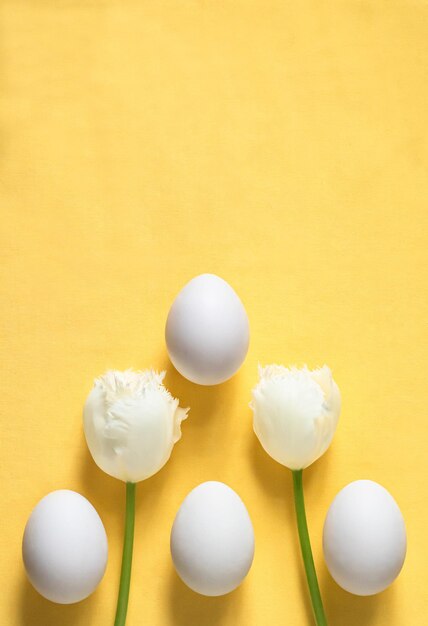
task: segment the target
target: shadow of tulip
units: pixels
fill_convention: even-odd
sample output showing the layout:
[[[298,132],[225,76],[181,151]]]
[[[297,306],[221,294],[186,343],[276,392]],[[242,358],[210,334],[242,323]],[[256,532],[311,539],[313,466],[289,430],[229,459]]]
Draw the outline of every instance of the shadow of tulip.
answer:
[[[293,546],[294,561],[293,567],[298,577],[302,601],[304,605],[308,623],[312,623],[313,619],[312,608],[301,554],[295,517],[293,483],[291,471],[274,460],[266,453],[255,435],[250,442],[250,455],[253,472],[256,479],[262,488],[273,499],[277,514],[283,516],[284,522],[284,541],[290,541]],[[326,454],[305,470],[303,476],[309,532],[311,532],[310,508],[317,507],[316,496],[323,484],[323,477],[328,474],[329,454]]]
[[[124,498],[125,494],[125,490],[123,482],[115,479],[104,472],[96,465],[87,447],[82,427],[81,438],[81,443],[79,456],[76,460],[78,467],[78,484],[83,487],[82,494],[91,502],[98,512],[106,515],[113,516],[117,515],[118,511],[122,514],[122,507],[118,505]]]
[[[206,426],[207,420],[211,420],[211,417],[219,412],[219,408],[223,407],[227,407],[227,402],[231,400],[235,395],[236,391],[236,385],[240,374],[237,374],[227,381],[219,385],[208,386],[195,384],[182,376],[174,367],[166,354],[162,354],[159,363],[159,370],[163,370],[167,371],[164,383],[173,396],[179,398],[181,407],[191,407],[192,423],[197,427],[202,427]]]
[[[204,386],[193,383],[184,378],[173,366],[166,355],[162,354],[160,360],[154,364],[159,370],[166,370],[165,385],[172,395],[178,398],[181,406],[190,408],[188,418],[182,425],[183,436],[174,448],[171,458],[168,464],[176,467],[178,471],[189,464],[189,459],[195,466],[195,480],[202,482],[206,480],[221,480],[225,462],[228,458],[222,457],[218,463],[219,448],[228,437],[228,432],[231,427],[230,412],[237,399],[237,387],[239,383],[239,373],[223,384],[212,386]],[[210,476],[203,472],[203,466],[211,466]],[[219,468],[213,468],[217,463]]]
[[[93,505],[106,523],[110,524],[113,518],[118,519],[124,523],[126,491],[124,482],[108,475],[97,466],[91,456],[82,433],[82,453],[79,459],[80,463],[80,484],[83,488],[82,493]],[[174,470],[175,459],[173,454],[167,464],[153,476],[138,483],[136,490],[136,525],[140,515],[147,522],[152,515],[156,515],[156,503],[161,500],[164,490],[169,488]]]
[[[72,626],[77,623],[91,623],[97,601],[97,596],[96,592],[89,598],[79,603],[67,605],[56,604],[47,600],[35,591],[23,573],[22,580],[20,584],[19,615],[19,626]]]
[[[169,607],[171,618],[171,623],[177,626],[187,626],[191,625],[204,626],[218,626],[227,616],[230,622],[230,613],[233,609],[234,615],[234,623],[239,623],[239,612],[241,601],[242,591],[241,587],[231,593],[224,596],[214,597],[209,597],[203,596],[194,592],[185,585],[171,566],[171,574],[169,582]]]
[[[312,609],[308,592],[307,584],[302,562],[295,518],[292,476],[290,470],[273,460],[264,450],[254,434],[250,446],[250,456],[255,477],[260,483],[263,490],[267,491],[274,500],[278,515],[284,516],[284,541],[291,542],[293,546],[294,561],[292,565],[293,570],[298,577],[302,600],[305,608],[307,622],[311,623],[313,619]]]
[[[292,489],[292,477],[289,470],[275,461],[265,452],[255,434],[250,440],[249,451],[253,473],[256,479],[259,483],[263,491],[268,492],[270,496],[277,501],[284,502],[284,507],[288,509],[285,505],[288,504],[293,496]]]

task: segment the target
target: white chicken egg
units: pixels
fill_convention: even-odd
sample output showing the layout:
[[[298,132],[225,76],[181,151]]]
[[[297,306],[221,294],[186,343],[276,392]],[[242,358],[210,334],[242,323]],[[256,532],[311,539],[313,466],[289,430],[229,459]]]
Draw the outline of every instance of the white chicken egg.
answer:
[[[174,565],[179,577],[194,591],[207,596],[218,596],[231,592],[240,584],[247,574],[251,566],[254,554],[254,534],[252,524],[245,505],[235,491],[223,483],[215,481],[209,481],[201,484],[192,490],[184,500],[175,518],[171,533],[171,552]]]
[[[80,494],[70,490],[58,490],[48,494],[36,505],[29,518],[24,531],[22,550],[24,563],[29,580],[37,591],[47,599],[57,603],[66,604],[75,603],[89,596],[95,589],[103,577],[106,567],[108,550],[106,533],[102,522],[97,512],[90,502]]]
[[[324,525],[323,538],[324,557],[328,568],[335,581],[344,589],[354,594],[363,596],[376,594],[387,588],[397,577],[403,565],[406,552],[406,532],[403,517],[396,502],[386,489],[377,483],[370,480],[358,480],[349,484],[337,494],[328,511]]]
[[[168,353],[174,366],[187,379],[200,385],[214,385],[226,381],[239,369],[247,354],[249,343],[249,322],[244,306],[236,293],[228,283],[218,276],[211,274],[202,274],[192,279],[178,294],[172,305],[167,318],[165,335]]]

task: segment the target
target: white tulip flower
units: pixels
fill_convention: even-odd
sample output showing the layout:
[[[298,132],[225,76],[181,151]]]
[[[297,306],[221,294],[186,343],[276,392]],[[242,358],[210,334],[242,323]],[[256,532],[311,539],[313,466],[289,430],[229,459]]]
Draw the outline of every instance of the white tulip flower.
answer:
[[[157,373],[152,370],[141,372],[127,370],[123,372],[112,370],[97,378],[84,406],[84,430],[89,449],[97,465],[108,474],[126,482],[136,482],[146,479],[160,470],[169,459],[174,445],[181,437],[181,422],[186,418],[188,409],[179,408],[177,399],[173,398],[163,384],[165,372]]]
[[[84,406],[83,417],[84,430],[88,446],[95,462],[105,473],[126,482],[126,506],[122,564],[115,622],[115,626],[124,626],[126,621],[130,584],[134,535],[135,515],[136,483],[150,477],[161,469],[169,459],[174,445],[181,438],[181,423],[187,416],[188,409],[180,408],[178,400],[174,398],[163,385],[165,372],[158,373],[152,370],[140,371],[127,370],[123,372],[112,370],[97,378]]]
[[[337,426],[341,404],[340,392],[327,365],[312,371],[305,367],[299,369],[295,367],[287,368],[281,365],[270,365],[263,368],[259,366],[259,382],[253,390],[250,406],[254,415],[254,430],[263,448],[273,459],[292,470],[296,518],[301,549],[316,626],[328,626],[317,579],[306,518],[303,488],[303,470],[324,454],[331,442]]]
[[[259,367],[259,382],[253,391],[251,405],[254,415],[254,430],[262,446],[270,456],[283,465],[293,470],[306,468],[321,456],[326,451],[330,444],[337,426],[341,403],[340,392],[327,365],[312,371],[307,368],[287,368],[281,365],[269,365],[263,368]]]

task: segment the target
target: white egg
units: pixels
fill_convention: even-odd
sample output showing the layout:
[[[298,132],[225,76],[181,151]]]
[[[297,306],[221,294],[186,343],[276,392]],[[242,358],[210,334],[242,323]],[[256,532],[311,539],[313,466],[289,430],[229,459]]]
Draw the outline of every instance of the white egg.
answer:
[[[50,493],[38,502],[31,514],[25,528],[22,549],[24,564],[29,580],[37,591],[46,598],[57,603],[68,604],[80,601],[90,595],[95,589],[103,577],[106,567],[108,550],[106,533],[102,522],[96,510],[88,500],[78,493],[68,490],[59,490]]]
[[[231,592],[240,584],[247,574],[251,566],[254,554],[254,534],[252,524],[246,507],[236,492],[222,482],[209,481],[201,484],[191,491],[184,500],[176,516],[171,533],[171,552],[174,565],[179,576],[194,591],[207,596],[218,596]]]
[[[323,546],[326,564],[334,580],[344,589],[354,594],[363,596],[376,594],[387,588],[397,577],[403,565],[406,552],[406,532],[403,517],[397,504],[387,490],[377,483],[369,480],[359,480],[349,484],[337,494],[328,511],[324,525]]]
[[[170,309],[166,324],[166,341],[168,353],[173,364],[183,376],[193,382],[203,385],[214,385],[226,381],[239,369],[247,354],[249,343],[249,324],[247,315],[241,300],[229,284],[221,278],[212,274],[203,274],[194,278],[179,292]]]

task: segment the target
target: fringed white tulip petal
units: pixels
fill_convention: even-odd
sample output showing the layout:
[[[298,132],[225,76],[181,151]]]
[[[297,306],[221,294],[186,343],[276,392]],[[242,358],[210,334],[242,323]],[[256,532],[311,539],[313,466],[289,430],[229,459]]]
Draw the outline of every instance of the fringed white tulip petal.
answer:
[[[280,463],[292,469],[303,469],[312,463],[323,454],[330,444],[337,425],[340,409],[340,393],[327,366],[311,372],[306,366],[300,369],[294,367],[290,368],[274,364],[263,368],[259,366],[259,382],[253,391],[251,406],[254,414],[254,430],[266,452]]]
[[[187,415],[188,409],[183,409],[178,406],[178,400],[174,398],[163,385],[165,372],[158,373],[152,370],[141,372],[129,370],[123,372],[117,371],[109,371],[97,379],[84,407],[84,429],[89,449],[97,465],[108,474],[127,482],[136,482],[149,477],[159,471],[168,460],[175,442],[180,438],[180,423]]]

